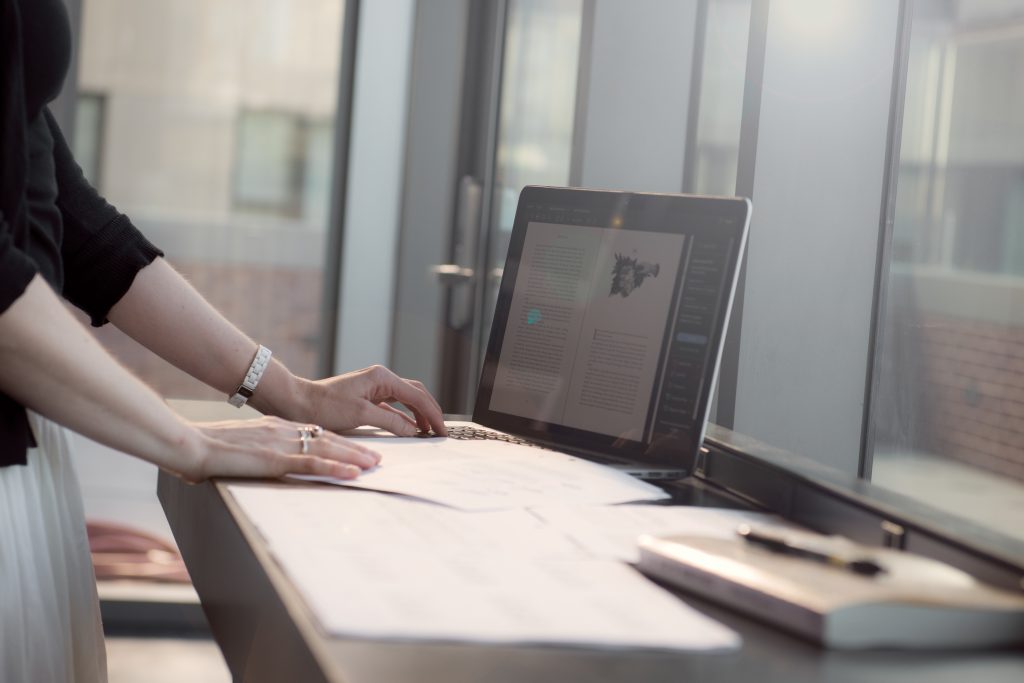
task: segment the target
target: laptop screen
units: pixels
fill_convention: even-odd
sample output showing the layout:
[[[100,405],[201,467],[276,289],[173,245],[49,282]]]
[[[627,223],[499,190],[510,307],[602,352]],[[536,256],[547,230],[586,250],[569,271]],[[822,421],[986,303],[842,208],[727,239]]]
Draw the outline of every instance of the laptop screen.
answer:
[[[750,206],[746,200],[529,187],[521,195],[500,290],[474,416],[475,422],[572,450],[602,454],[652,466],[688,466],[700,445]]]

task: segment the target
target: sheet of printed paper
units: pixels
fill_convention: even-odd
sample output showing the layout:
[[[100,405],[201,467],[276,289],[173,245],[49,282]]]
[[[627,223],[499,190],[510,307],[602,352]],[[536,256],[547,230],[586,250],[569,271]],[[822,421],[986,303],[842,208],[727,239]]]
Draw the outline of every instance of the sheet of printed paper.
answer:
[[[363,473],[356,480],[337,480],[323,477],[301,476],[297,478],[372,490],[399,493],[467,510],[507,509],[538,506],[555,502],[567,504],[609,504],[667,499],[669,495],[659,488],[614,469],[559,452],[501,442],[481,440],[468,441],[443,438],[409,438],[366,436],[352,439],[379,451],[384,458],[379,466]]]
[[[736,510],[687,506],[643,505],[616,505],[612,506],[549,506],[530,509],[532,514],[576,543],[591,556],[634,563],[638,561],[637,539],[641,534],[706,536],[720,538],[735,538],[737,527],[745,523],[760,527],[795,528],[777,515]]]
[[[230,486],[231,494],[264,535],[274,556],[297,586],[324,629],[334,635],[371,638],[500,643],[538,643],[708,651],[734,649],[741,643],[737,634],[686,605],[621,562],[593,558],[567,537],[525,510],[468,513],[395,496],[333,488],[298,489],[242,484]]]

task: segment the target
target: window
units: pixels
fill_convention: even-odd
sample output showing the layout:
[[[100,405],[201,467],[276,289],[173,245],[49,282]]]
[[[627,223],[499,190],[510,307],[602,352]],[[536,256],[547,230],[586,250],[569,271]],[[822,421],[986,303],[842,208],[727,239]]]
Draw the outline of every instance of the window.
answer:
[[[322,283],[330,199],[330,180],[344,0],[319,0],[299,3],[277,0],[230,6],[196,0],[168,3],[124,3],[113,0],[90,0],[84,8],[79,56],[79,79],[78,152],[89,177],[101,177],[103,193],[167,254],[167,259],[231,320],[270,349],[294,371],[307,376],[316,372]],[[105,328],[98,335],[122,361],[165,396],[177,398],[221,398],[216,393],[167,365],[113,330]]]
[[[233,192],[233,205],[239,211],[282,215],[320,224],[326,222],[329,203],[329,188],[333,142],[333,125],[329,122],[313,122],[301,113],[243,110],[239,115],[236,129],[235,174]]]
[[[505,47],[499,140],[497,150],[497,180],[499,195],[496,199],[498,225],[503,232],[511,232],[519,193],[526,184],[565,185],[569,177],[579,51],[582,4],[581,0],[515,0],[509,4]]]
[[[159,3],[90,0],[84,4],[78,45],[79,87],[75,150],[87,176],[100,186],[104,195],[166,252],[167,259],[218,309],[297,373],[308,376],[316,373],[334,141],[344,9],[344,0],[258,0],[246,4],[186,0]],[[156,468],[83,442],[81,475],[87,515],[123,521],[169,536],[155,494]],[[137,375],[167,398],[226,398],[154,356],[108,324],[95,332],[106,347]]]
[[[286,113],[242,111],[238,118],[235,180],[233,198],[235,208],[278,213],[289,216],[300,215],[305,155],[304,142],[305,123],[300,116]]]
[[[914,3],[891,263],[881,344],[879,389],[874,404],[875,437],[872,479],[878,483],[1017,538],[1024,538],[1020,523],[1024,502],[1024,87],[1024,2]]]
[[[751,11],[751,0],[713,0],[708,2],[701,60],[699,107],[696,136],[693,187],[687,189],[696,193],[730,195],[735,193],[746,66],[746,53]]]

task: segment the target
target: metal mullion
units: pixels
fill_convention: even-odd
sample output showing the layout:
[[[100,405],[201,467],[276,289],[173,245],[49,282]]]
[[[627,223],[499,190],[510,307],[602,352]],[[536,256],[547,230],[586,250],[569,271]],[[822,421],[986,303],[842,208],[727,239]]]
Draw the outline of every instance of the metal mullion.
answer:
[[[590,79],[593,54],[593,35],[596,0],[583,0],[581,18],[580,42],[578,53],[577,84],[574,111],[572,143],[570,159],[569,186],[579,188],[582,184],[582,176],[583,158],[586,140],[586,117],[588,106]]]
[[[869,335],[858,471],[858,477],[871,479],[874,452],[875,428],[873,412],[881,375],[882,353],[881,345],[884,340],[884,327],[898,181],[904,106],[908,68],[913,10],[912,0],[900,0],[893,69],[880,214],[871,320]]]
[[[737,168],[736,195],[753,199],[758,133],[769,15],[769,0],[752,0],[746,60],[745,79]],[[740,267],[730,319],[724,342],[719,373],[718,400],[715,409],[715,422],[730,429],[734,426],[739,373],[740,348],[747,258],[745,253]],[[755,206],[753,216],[757,215]]]
[[[343,236],[347,197],[347,188],[354,86],[355,79],[360,0],[345,0],[342,30],[338,88],[336,103],[332,181],[333,189],[325,249],[325,259],[322,284],[320,328],[317,368],[320,376],[328,376],[335,373],[337,325],[340,314],[340,289],[341,267],[343,260]]]
[[[482,344],[485,338],[483,322],[487,317],[486,313],[488,266],[490,251],[492,247],[493,200],[494,196],[498,140],[501,111],[502,77],[503,73],[506,32],[509,4],[508,0],[496,0],[493,48],[490,78],[488,83],[487,114],[487,129],[485,133],[480,230],[481,234],[478,242],[475,269],[476,273],[473,310],[474,314],[469,370],[466,379],[466,406],[474,405],[477,385],[483,359]]]
[[[693,52],[687,120],[687,130],[684,148],[684,160],[681,191],[685,193],[694,193],[696,189],[696,173],[697,143],[706,37],[709,0],[698,0],[696,13]]]

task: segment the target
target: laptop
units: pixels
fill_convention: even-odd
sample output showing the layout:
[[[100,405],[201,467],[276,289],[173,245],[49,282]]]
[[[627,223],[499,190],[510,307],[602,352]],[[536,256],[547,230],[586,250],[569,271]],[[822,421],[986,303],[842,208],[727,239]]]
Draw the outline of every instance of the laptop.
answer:
[[[701,447],[752,208],[748,199],[527,186],[520,195],[471,422],[450,424],[451,438],[484,438],[538,445],[606,464],[645,479],[677,479],[691,472]]]

